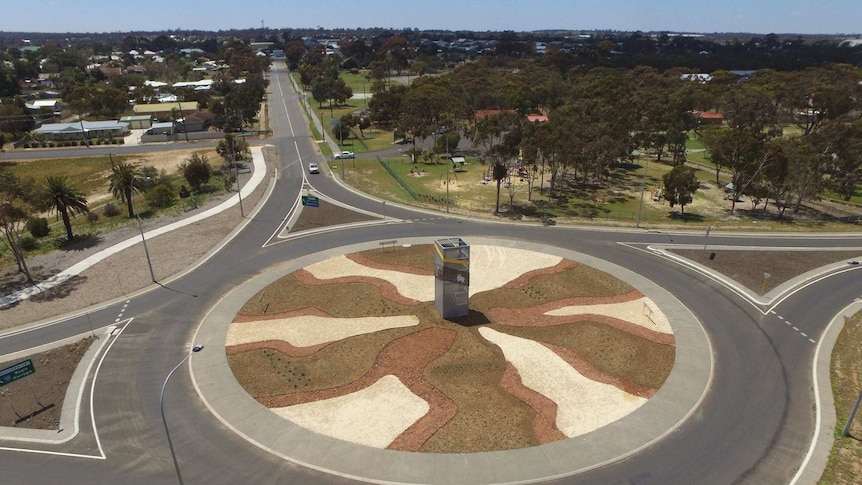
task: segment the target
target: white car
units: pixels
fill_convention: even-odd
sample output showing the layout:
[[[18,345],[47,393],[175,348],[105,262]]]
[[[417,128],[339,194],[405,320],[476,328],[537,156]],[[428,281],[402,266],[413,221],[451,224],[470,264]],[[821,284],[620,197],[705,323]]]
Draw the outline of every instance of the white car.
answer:
[[[314,163],[309,163],[308,168],[310,174],[319,174],[320,170],[318,164]]]
[[[334,159],[351,159],[355,158],[355,156],[353,152],[347,151],[343,151],[334,155]]]

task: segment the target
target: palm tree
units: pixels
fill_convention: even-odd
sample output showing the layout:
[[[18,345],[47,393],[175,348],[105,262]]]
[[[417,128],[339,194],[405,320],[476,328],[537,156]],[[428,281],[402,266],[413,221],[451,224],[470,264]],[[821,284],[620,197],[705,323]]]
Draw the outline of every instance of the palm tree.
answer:
[[[61,217],[66,230],[68,241],[72,241],[74,237],[71,225],[70,217],[70,213],[85,213],[89,211],[86,197],[72,182],[68,176],[48,176],[44,183],[44,206],[50,210],[56,211]]]
[[[126,203],[128,211],[128,217],[132,219],[135,215],[133,210],[132,199],[133,193],[143,191],[142,181],[140,178],[141,174],[139,170],[130,164],[124,163],[112,164],[112,170],[109,179],[110,184],[109,188],[114,197]]]
[[[497,194],[496,199],[496,204],[494,214],[499,214],[500,195],[501,185],[508,175],[508,168],[504,160],[494,158],[495,159],[492,164],[492,177],[495,181]]]

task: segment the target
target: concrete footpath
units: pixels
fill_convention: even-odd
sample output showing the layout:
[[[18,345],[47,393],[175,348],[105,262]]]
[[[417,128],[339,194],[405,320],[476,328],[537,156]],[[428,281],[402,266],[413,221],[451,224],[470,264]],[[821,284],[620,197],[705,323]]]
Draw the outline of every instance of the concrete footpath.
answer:
[[[142,237],[138,235],[102,250],[83,260],[33,287],[29,287],[6,296],[0,297],[0,308],[7,306],[35,295],[61,284],[89,268],[113,255],[142,242]],[[143,234],[147,240],[206,219],[231,208],[239,203],[238,197],[231,197],[220,204],[207,210],[162,227],[156,228]],[[252,193],[264,180],[266,173],[265,163],[262,151],[263,147],[251,147],[253,169],[251,177],[241,189],[240,193],[243,198],[249,197]]]

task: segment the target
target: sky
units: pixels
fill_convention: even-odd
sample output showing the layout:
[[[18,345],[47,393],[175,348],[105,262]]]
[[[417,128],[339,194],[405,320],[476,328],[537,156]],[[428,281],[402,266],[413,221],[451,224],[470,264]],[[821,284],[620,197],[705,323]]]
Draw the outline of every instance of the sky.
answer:
[[[47,0],[0,0],[0,32],[109,32],[154,31],[181,29],[218,30],[257,28],[281,29],[292,28],[416,28],[421,30],[526,31],[552,29],[695,32],[706,33],[720,32],[822,34],[849,34],[862,32],[862,0],[317,0]]]

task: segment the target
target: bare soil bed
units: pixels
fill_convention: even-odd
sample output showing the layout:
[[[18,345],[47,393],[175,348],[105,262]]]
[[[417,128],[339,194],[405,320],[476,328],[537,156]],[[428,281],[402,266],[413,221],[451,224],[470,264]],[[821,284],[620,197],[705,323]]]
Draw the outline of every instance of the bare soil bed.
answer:
[[[686,258],[696,263],[721,273],[757,293],[762,289],[766,293],[795,277],[817,268],[837,262],[854,260],[862,255],[862,248],[858,251],[767,251],[733,250],[724,249],[719,251],[673,249],[669,251]],[[768,278],[763,277],[765,273],[769,274]],[[715,257],[710,259],[713,252]]]
[[[77,342],[12,361],[0,363],[0,370],[30,359],[35,369],[35,373],[0,387],[0,426],[39,429],[56,429],[53,421],[60,418],[64,399],[71,377],[84,354],[95,341],[95,337],[88,337]]]

